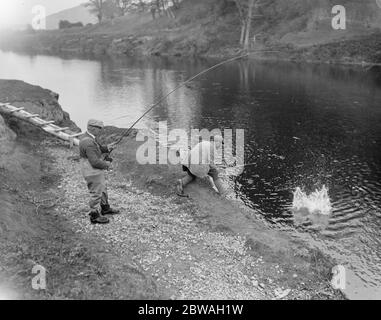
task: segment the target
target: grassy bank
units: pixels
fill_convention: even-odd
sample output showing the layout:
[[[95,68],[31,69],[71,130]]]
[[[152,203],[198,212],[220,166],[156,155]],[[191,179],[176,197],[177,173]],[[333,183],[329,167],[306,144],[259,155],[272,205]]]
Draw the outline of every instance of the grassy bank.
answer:
[[[146,56],[153,55],[172,56],[232,57],[242,51],[239,41],[240,35],[240,24],[236,8],[233,1],[199,0],[183,0],[180,9],[175,11],[176,19],[163,16],[153,20],[150,13],[132,14],[95,25],[82,28],[3,35],[0,47],[4,49],[30,52],[55,54],[72,53],[76,54]],[[343,3],[347,9],[347,30],[334,30],[331,25],[332,15],[331,11],[334,1],[326,0],[313,1],[295,0],[288,2],[278,0],[264,4],[258,11],[252,27],[252,36],[256,35],[256,43],[251,38],[251,50],[274,50],[276,53],[254,54],[258,58],[265,58],[344,63],[381,63],[380,21],[381,10],[373,0],[367,0],[363,3],[347,0]]]

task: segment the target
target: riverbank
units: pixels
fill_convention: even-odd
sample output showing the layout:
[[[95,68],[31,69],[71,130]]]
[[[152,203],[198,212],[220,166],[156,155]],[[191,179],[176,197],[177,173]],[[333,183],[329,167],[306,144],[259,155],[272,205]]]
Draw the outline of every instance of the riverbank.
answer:
[[[54,140],[41,131],[9,117],[4,120],[0,115],[0,143],[2,150],[0,157],[0,205],[1,209],[0,222],[0,299],[151,299],[160,297],[154,282],[138,267],[130,264],[130,259],[127,255],[117,256],[106,242],[93,235],[75,233],[66,217],[55,210],[62,194],[58,183],[62,178],[54,164],[54,159],[49,153],[49,143],[58,143],[63,150],[68,150],[61,143]],[[67,114],[63,112],[58,103],[58,96],[47,90],[21,82],[0,80],[0,101],[7,99],[13,104],[23,105],[26,110],[44,114],[47,118],[72,127],[75,132],[76,127],[71,121]],[[37,265],[46,269],[46,289],[38,291],[33,289],[32,280],[36,275],[33,270]]]
[[[179,50],[174,43],[170,44],[162,39],[150,39],[133,36],[125,37],[114,37],[106,35],[78,35],[61,33],[54,31],[35,34],[20,34],[10,42],[4,41],[0,48],[4,50],[32,54],[64,55],[81,56],[90,56],[97,58],[107,56],[124,57],[147,57],[152,56],[196,58],[215,58],[219,59],[235,57],[245,52],[238,46],[230,45],[214,50],[202,50],[197,42],[191,46],[185,46]],[[251,58],[263,60],[275,60],[319,63],[344,64],[381,65],[381,33],[376,32],[360,39],[352,39],[323,44],[318,44],[305,47],[298,47],[291,44],[276,44],[269,46],[263,46],[249,52]]]
[[[164,15],[153,20],[150,13],[130,14],[96,25],[60,30],[18,32],[0,35],[0,49],[39,54],[51,54],[58,55],[67,54],[103,56],[159,56],[182,57],[229,58],[242,53],[240,42],[240,24],[236,7],[233,2],[225,2],[213,0],[182,1],[180,9],[176,10],[176,19],[170,19]],[[348,0],[346,5],[348,22],[345,30],[334,30],[331,25],[332,19],[331,7],[324,1],[317,1],[313,6],[304,1],[296,0],[292,6],[278,0],[263,7],[253,26],[252,34],[256,40],[251,39],[251,54],[256,59],[269,59],[354,64],[381,64],[381,26],[379,22],[381,10],[374,1],[369,0],[363,4]],[[262,53],[257,51],[267,51]]]
[[[112,204],[122,209],[122,215],[113,218],[108,226],[92,226],[87,215],[87,192],[79,171],[78,150],[70,150],[64,144],[38,131],[25,133],[24,127],[6,120],[8,138],[0,142],[5,151],[0,157],[1,191],[1,206],[6,212],[0,216],[1,233],[0,260],[1,286],[9,288],[17,297],[47,299],[134,299],[138,298],[197,299],[337,299],[342,297],[330,287],[331,269],[336,263],[305,243],[270,225],[252,211],[233,201],[219,198],[208,186],[194,184],[189,187],[190,200],[175,196],[174,183],[183,173],[180,168],[171,166],[138,165],[135,159],[136,150],[140,144],[132,137],[125,139],[115,153],[115,169],[108,177],[108,186]],[[32,269],[37,263],[48,270],[46,291],[35,291],[31,289]],[[121,129],[106,128],[103,139],[111,142],[122,133]],[[30,90],[41,92],[42,88],[30,87]],[[16,139],[9,126],[18,134]]]

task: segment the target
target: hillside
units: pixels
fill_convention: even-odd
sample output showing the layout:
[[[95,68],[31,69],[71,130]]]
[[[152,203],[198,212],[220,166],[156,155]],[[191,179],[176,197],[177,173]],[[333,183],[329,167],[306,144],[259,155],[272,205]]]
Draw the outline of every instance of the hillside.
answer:
[[[81,54],[110,55],[140,55],[198,56],[221,57],[236,55],[242,49],[239,43],[241,27],[236,6],[232,0],[183,0],[180,9],[175,11],[176,19],[171,19],[165,16],[153,20],[150,13],[132,14],[105,22],[99,25],[56,31],[48,31],[29,34],[24,33],[0,42],[1,47],[14,50],[23,50],[56,54],[66,52]],[[332,0],[293,0],[289,1],[276,0],[272,1],[263,1],[263,5],[255,12],[251,33],[251,50],[271,49],[279,52],[264,56],[284,59],[311,60],[358,63],[362,62],[381,63],[381,8],[375,0],[356,1],[352,0],[343,0],[342,4],[346,7],[347,21],[346,30],[334,30],[331,24],[333,15],[332,8],[336,3]],[[256,42],[252,42],[255,34]],[[320,51],[325,53],[320,57]]]
[[[81,22],[85,25],[91,23],[96,23],[97,21],[96,17],[90,13],[88,9],[83,5],[81,5],[76,7],[61,11],[57,13],[50,15],[46,18],[46,26],[48,30],[58,29],[60,20],[64,20],[68,21],[72,23]]]

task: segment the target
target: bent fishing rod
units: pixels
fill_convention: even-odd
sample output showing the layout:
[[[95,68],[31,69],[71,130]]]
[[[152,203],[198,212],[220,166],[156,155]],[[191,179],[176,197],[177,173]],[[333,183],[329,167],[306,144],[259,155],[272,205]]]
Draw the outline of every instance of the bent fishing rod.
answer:
[[[256,52],[278,52],[280,51],[266,50],[262,51],[261,49],[257,51],[253,51],[249,53],[231,58],[223,61],[208,68],[198,73],[176,87],[168,93],[160,98],[149,107],[148,110],[143,113],[141,117],[138,118],[126,132],[121,135],[121,137],[113,144],[116,146],[126,137],[131,133],[133,129],[144,117],[161,103],[172,94],[179,89],[183,87],[192,81],[201,76],[221,66],[229,63],[234,61],[249,57],[250,54]],[[123,117],[116,118],[113,120],[123,119],[129,116],[121,116]],[[110,155],[114,149],[109,153]]]

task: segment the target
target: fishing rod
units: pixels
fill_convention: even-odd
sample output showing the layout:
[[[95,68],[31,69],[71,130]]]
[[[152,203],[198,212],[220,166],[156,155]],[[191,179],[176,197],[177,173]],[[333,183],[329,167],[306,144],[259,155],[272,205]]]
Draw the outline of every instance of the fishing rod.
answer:
[[[122,140],[130,134],[135,126],[150,112],[167,98],[173,93],[179,89],[183,87],[190,82],[203,75],[225,64],[248,57],[251,53],[258,52],[278,52],[280,51],[266,50],[259,50],[257,51],[252,51],[252,52],[225,60],[206,69],[198,73],[176,87],[168,93],[160,98],[150,106],[148,110],[143,113],[141,117],[138,118],[126,132],[122,134],[120,138],[114,143],[115,146],[119,144]],[[122,119],[128,117],[128,115],[113,119],[116,120]],[[109,153],[110,155],[113,150]]]

